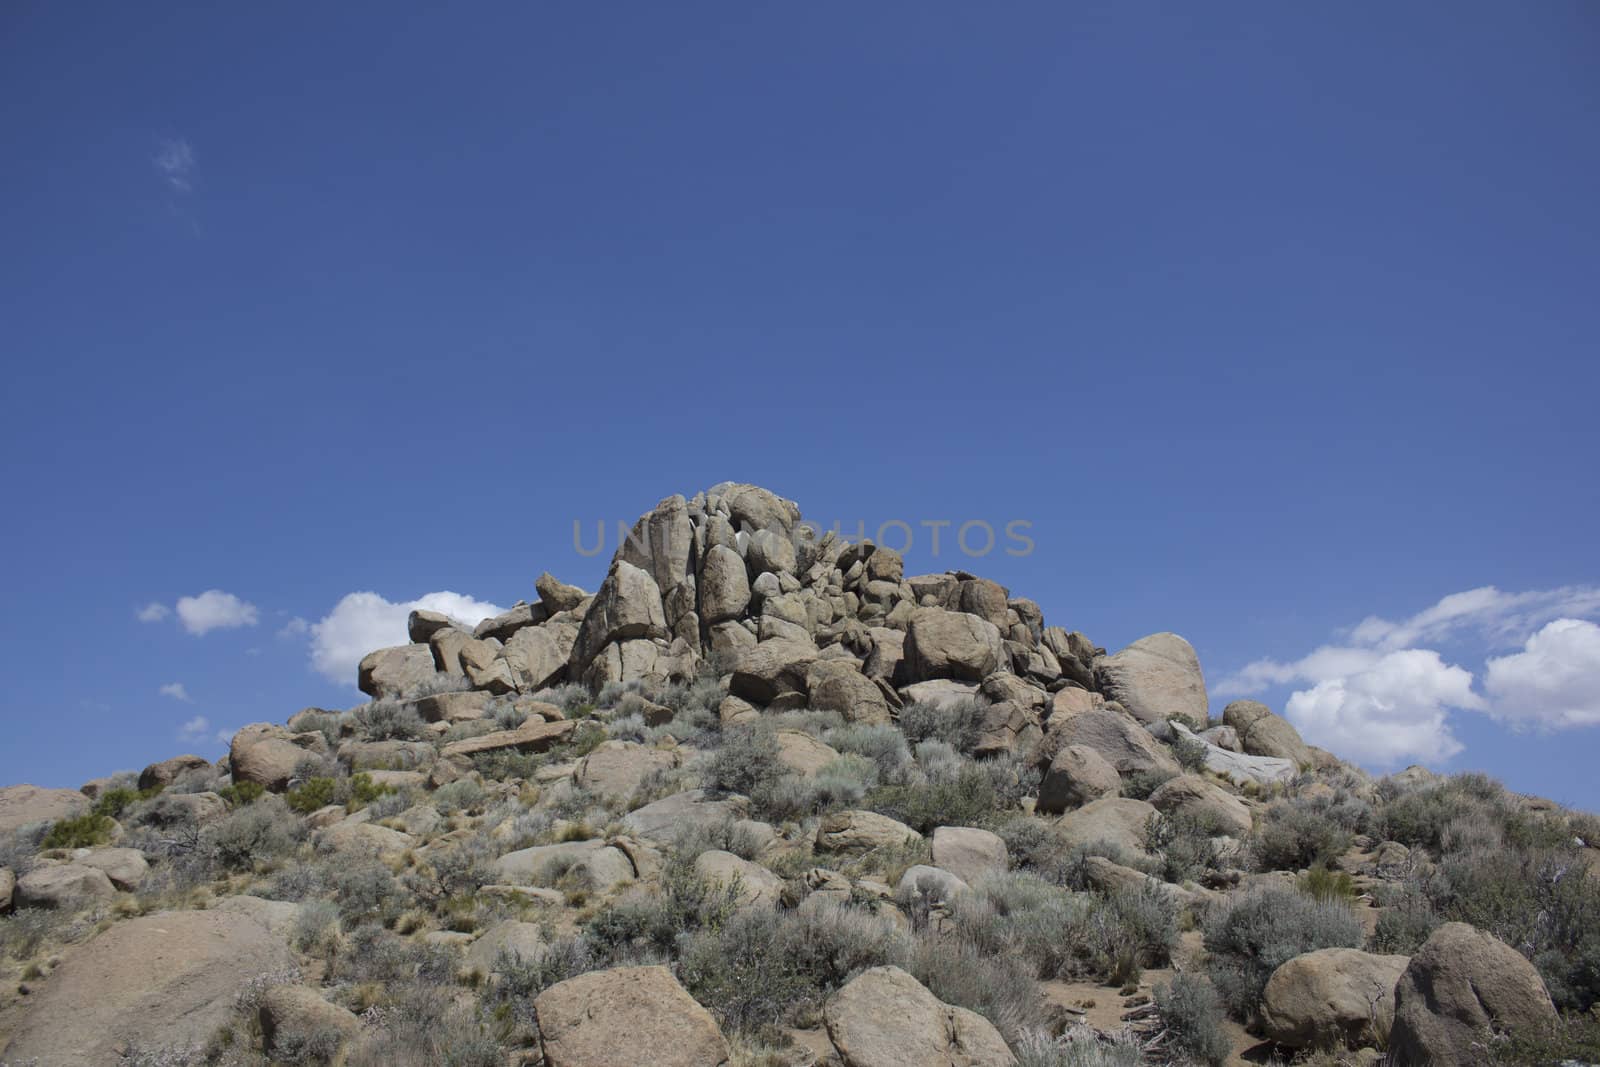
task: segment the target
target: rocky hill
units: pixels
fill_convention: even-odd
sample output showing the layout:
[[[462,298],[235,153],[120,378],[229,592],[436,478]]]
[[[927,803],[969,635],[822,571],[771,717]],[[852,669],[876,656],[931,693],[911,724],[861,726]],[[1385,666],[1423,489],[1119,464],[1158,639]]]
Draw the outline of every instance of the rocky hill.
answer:
[[[1381,781],[1305,742],[1265,705],[1239,700],[1211,719],[1201,665],[1183,637],[1158,632],[1112,654],[994,582],[963,572],[909,576],[895,551],[808,532],[795,504],[755,486],[724,484],[691,498],[669,497],[640,519],[594,594],[542,575],[535,599],[475,625],[420,611],[409,618],[409,643],[371,652],[359,666],[365,704],[244,727],[217,764],[189,754],[66,790],[0,788],[0,1060],[10,1066],[308,1064],[593,1067],[962,1067],[1261,1063],[1551,1063],[1600,1060],[1600,882],[1595,875],[1600,819],[1508,792],[1482,776],[1439,777],[1417,767]]]

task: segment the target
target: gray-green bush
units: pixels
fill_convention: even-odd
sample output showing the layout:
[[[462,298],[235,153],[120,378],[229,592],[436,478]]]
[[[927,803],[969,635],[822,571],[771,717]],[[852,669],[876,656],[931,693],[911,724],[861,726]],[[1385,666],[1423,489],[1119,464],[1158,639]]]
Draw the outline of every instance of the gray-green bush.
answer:
[[[1261,993],[1273,970],[1291,958],[1321,948],[1342,947],[1359,948],[1363,942],[1362,925],[1346,905],[1333,901],[1318,901],[1292,889],[1272,887],[1239,894],[1213,909],[1204,926],[1204,943],[1209,953],[1207,969],[1229,1012],[1243,1021],[1252,1018],[1258,1009]]]

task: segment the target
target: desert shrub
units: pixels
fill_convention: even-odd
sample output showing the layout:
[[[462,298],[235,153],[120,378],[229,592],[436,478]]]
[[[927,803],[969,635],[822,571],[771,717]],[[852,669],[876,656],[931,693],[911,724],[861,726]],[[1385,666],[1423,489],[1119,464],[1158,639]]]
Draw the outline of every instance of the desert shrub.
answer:
[[[426,736],[426,725],[412,705],[387,700],[376,700],[356,709],[351,714],[357,733],[366,740],[374,741],[391,740],[416,740]]]
[[[1480,775],[1459,775],[1452,778],[1428,783],[1390,797],[1378,813],[1376,829],[1384,837],[1412,847],[1440,848],[1448,826],[1465,821],[1489,825],[1501,824],[1504,813],[1504,793],[1498,785]]]
[[[286,793],[283,800],[291,810],[301,814],[309,814],[336,802],[339,791],[339,781],[331,777],[311,777]]]
[[[1137,1039],[1125,1031],[1118,1032],[1103,1040],[1098,1032],[1089,1027],[1079,1027],[1053,1038],[1041,1030],[1032,1031],[1022,1036],[1014,1045],[1013,1050],[1017,1058],[1017,1067],[1141,1067],[1145,1062],[1142,1048]]]
[[[91,811],[81,815],[60,820],[53,823],[41,842],[40,847],[44,849],[65,849],[88,848],[106,844],[115,825],[112,817]]]
[[[912,938],[904,967],[942,1001],[973,1011],[985,1017],[1009,1040],[1044,1024],[1046,1019],[1036,983],[1028,963],[1012,957],[990,955],[968,941],[930,937]]]
[[[970,755],[980,738],[985,707],[972,697],[936,702],[912,702],[902,709],[899,716],[899,726],[907,741],[913,745],[929,740],[941,741],[958,752]]]
[[[121,817],[127,809],[138,803],[150,800],[160,795],[164,787],[156,786],[143,790],[127,787],[110,788],[102,791],[90,810],[92,814],[116,819]]]
[[[866,799],[866,806],[872,810],[898,820],[925,834],[940,825],[982,826],[991,821],[996,813],[997,803],[993,780],[981,766],[968,764],[959,769],[953,778],[941,776],[903,784],[882,786],[872,791]]]
[[[1038,871],[1064,851],[1065,845],[1059,835],[1045,819],[1020,813],[1005,820],[993,829],[1005,841],[1012,866],[1017,869]]]
[[[584,935],[595,955],[610,965],[629,959],[653,960],[671,958],[680,936],[701,929],[717,931],[737,912],[741,885],[709,882],[700,878],[693,868],[693,856],[681,851],[674,853],[663,867],[658,894],[632,896],[605,906],[585,928]]]
[[[911,752],[902,733],[892,725],[878,724],[851,724],[828,731],[822,740],[841,753],[857,755],[872,761],[876,766],[880,780],[888,782],[897,780],[911,762]]]
[[[456,1001],[436,979],[420,979],[400,984],[388,991],[387,1002],[373,1007],[364,1016],[364,1040],[353,1043],[342,1062],[347,1067],[504,1067],[508,1054],[497,1038],[493,1019]]]
[[[64,916],[52,909],[19,908],[10,915],[0,918],[0,956],[9,956],[16,959],[25,959],[34,955],[42,945],[56,937],[66,921]]]
[[[1296,880],[1296,889],[1318,901],[1329,901],[1352,902],[1358,895],[1351,875],[1347,872],[1331,870],[1320,864],[1315,864]]]
[[[497,957],[492,969],[500,978],[485,990],[485,1003],[496,1018],[509,1019],[526,1028],[536,1025],[532,1010],[532,1000],[545,989],[557,983],[595,969],[598,963],[587,941],[581,937],[562,937],[544,946],[533,959],[502,951]]]
[[[1591,1012],[1570,1014],[1539,1026],[1520,1028],[1515,1033],[1494,1035],[1481,1046],[1487,1054],[1487,1063],[1499,1067],[1526,1067],[1532,1065],[1551,1067],[1562,1064],[1587,1064],[1600,1063],[1600,1017]]]
[[[1146,800],[1163,784],[1176,776],[1173,772],[1165,770],[1149,770],[1129,773],[1122,777],[1120,793],[1124,797],[1142,800]]]
[[[877,780],[877,766],[861,755],[847,754],[829,762],[811,778],[787,775],[758,784],[752,791],[751,796],[758,816],[772,822],[781,822],[859,805]]]
[[[550,759],[546,754],[520,752],[514,749],[502,749],[475,753],[472,757],[473,768],[484,780],[497,781],[533,778],[537,770]]]
[[[775,733],[769,728],[757,726],[732,729],[725,732],[722,746],[707,763],[705,787],[712,790],[749,795],[760,785],[788,772],[779,759],[780,748]]]
[[[1386,954],[1413,955],[1444,920],[1436,913],[1423,893],[1414,886],[1402,886],[1379,892],[1377,901],[1382,907],[1377,920],[1373,939],[1373,951]]]
[[[274,798],[258,801],[236,810],[206,831],[203,839],[220,865],[229,870],[250,870],[257,860],[270,860],[283,856],[293,849],[303,833],[301,824],[281,801]]]
[[[587,706],[591,709],[594,705],[593,695],[586,686],[579,684],[567,683],[545,689],[536,694],[536,699],[555,705],[569,714],[580,708]]]
[[[1218,1067],[1225,1063],[1231,1052],[1231,1045],[1222,1028],[1223,1010],[1217,993],[1209,981],[1197,974],[1177,974],[1171,982],[1157,987],[1153,992],[1156,1006],[1170,1039],[1170,1047],[1195,1062]]]
[[[359,772],[349,778],[346,786],[347,792],[344,801],[352,811],[359,811],[395,791],[392,787],[375,782],[369,773]]]
[[[440,813],[447,814],[480,807],[484,803],[486,795],[482,787],[471,778],[462,778],[442,786],[434,792],[432,798],[434,806]]]
[[[1071,939],[1062,933],[1085,926],[1090,909],[1097,905],[1092,897],[1072,894],[1027,872],[992,874],[975,885],[970,893],[960,894],[949,902],[952,924],[959,937],[989,955],[1002,955],[1027,964],[1033,977],[1041,980],[1075,975],[1078,960]]]
[[[782,1024],[803,1024],[829,994],[862,969],[903,959],[904,939],[891,923],[856,908],[827,907],[790,912],[742,911],[719,928],[703,930],[686,940],[679,965],[685,984],[694,997],[709,1008],[729,1031],[749,1034]]]
[[[402,699],[413,700],[432,695],[453,692],[462,692],[472,689],[471,681],[467,677],[439,672],[405,688],[402,694]]]
[[[364,859],[335,868],[332,881],[340,917],[347,928],[366,922],[376,921],[388,925],[397,917],[407,899],[400,885],[388,869],[376,860]]]
[[[1158,875],[1165,881],[1178,883],[1198,877],[1202,872],[1217,867],[1217,851],[1211,836],[1212,827],[1190,815],[1176,813],[1172,815],[1154,815],[1148,821],[1145,834],[1146,848],[1159,857]]]
[[[1272,972],[1287,960],[1320,948],[1361,946],[1364,938],[1360,922],[1345,904],[1315,900],[1291,889],[1267,888],[1236,896],[1213,910],[1204,926],[1204,942],[1209,954],[1208,971],[1230,1013],[1244,1021],[1252,1017],[1259,1006],[1261,992]]]
[[[1267,809],[1249,842],[1250,852],[1259,870],[1300,870],[1320,863],[1325,865],[1341,856],[1350,845],[1350,833],[1329,815],[1294,801],[1274,801]]]
[[[1199,773],[1204,770],[1209,749],[1205,742],[1188,738],[1175,732],[1170,748],[1175,759],[1186,772]]]
[[[242,781],[233,783],[218,790],[218,794],[230,808],[237,808],[254,802],[266,793],[265,787],[258,783],[249,781]]]
[[[303,904],[296,913],[291,932],[291,941],[297,950],[315,955],[327,955],[336,939],[340,908],[331,901],[315,900]]]
[[[1178,939],[1177,908],[1171,898],[1156,887],[1148,884],[1139,889],[1090,894],[1094,906],[1068,935],[1076,944],[1090,974],[1121,985],[1136,980],[1143,968],[1165,966]]]
[[[335,980],[359,983],[374,983],[399,986],[412,980],[440,984],[452,981],[455,965],[454,953],[445,947],[406,939],[375,925],[358,926],[347,935],[344,947],[330,964],[329,976]]]

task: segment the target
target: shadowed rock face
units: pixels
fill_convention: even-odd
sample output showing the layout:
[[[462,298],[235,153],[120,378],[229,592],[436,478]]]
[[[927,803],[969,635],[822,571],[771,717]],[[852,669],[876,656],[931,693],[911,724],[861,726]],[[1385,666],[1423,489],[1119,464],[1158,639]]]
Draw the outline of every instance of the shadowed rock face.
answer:
[[[289,968],[294,962],[280,927],[296,907],[239,896],[210,911],[165,912],[118,923],[90,941],[67,952],[60,967],[33,997],[5,1054],[9,1063],[37,1063],[38,1067],[95,1067],[120,1063],[119,1047],[126,1044],[147,1047],[202,1045],[231,1017],[237,994],[251,978]]]

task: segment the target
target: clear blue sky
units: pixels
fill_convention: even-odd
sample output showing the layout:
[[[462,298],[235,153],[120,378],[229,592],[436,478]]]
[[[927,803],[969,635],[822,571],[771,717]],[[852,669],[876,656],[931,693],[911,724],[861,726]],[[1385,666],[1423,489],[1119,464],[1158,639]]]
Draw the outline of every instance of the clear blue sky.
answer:
[[[1414,761],[1491,770],[1516,787],[1599,808],[1600,626],[1596,393],[1600,382],[1600,15],[1593,3],[1189,4],[477,5],[404,14],[395,5],[12,4],[0,11],[0,348],[3,353],[5,730],[0,780],[62,785],[192,748],[217,756],[216,731],[358,699],[311,660],[342,597],[367,590],[396,605],[444,589],[507,606],[545,569],[594,588],[604,564],[573,551],[572,520],[630,519],[665,495],[735,478],[772,486],[823,522],[1030,521],[1033,554],[970,560],[912,545],[912,569],[968,566],[1042,602],[1048,618],[1114,648],[1154,630],[1178,630],[1200,649],[1215,699],[1254,691],[1323,743],[1382,768]]]

